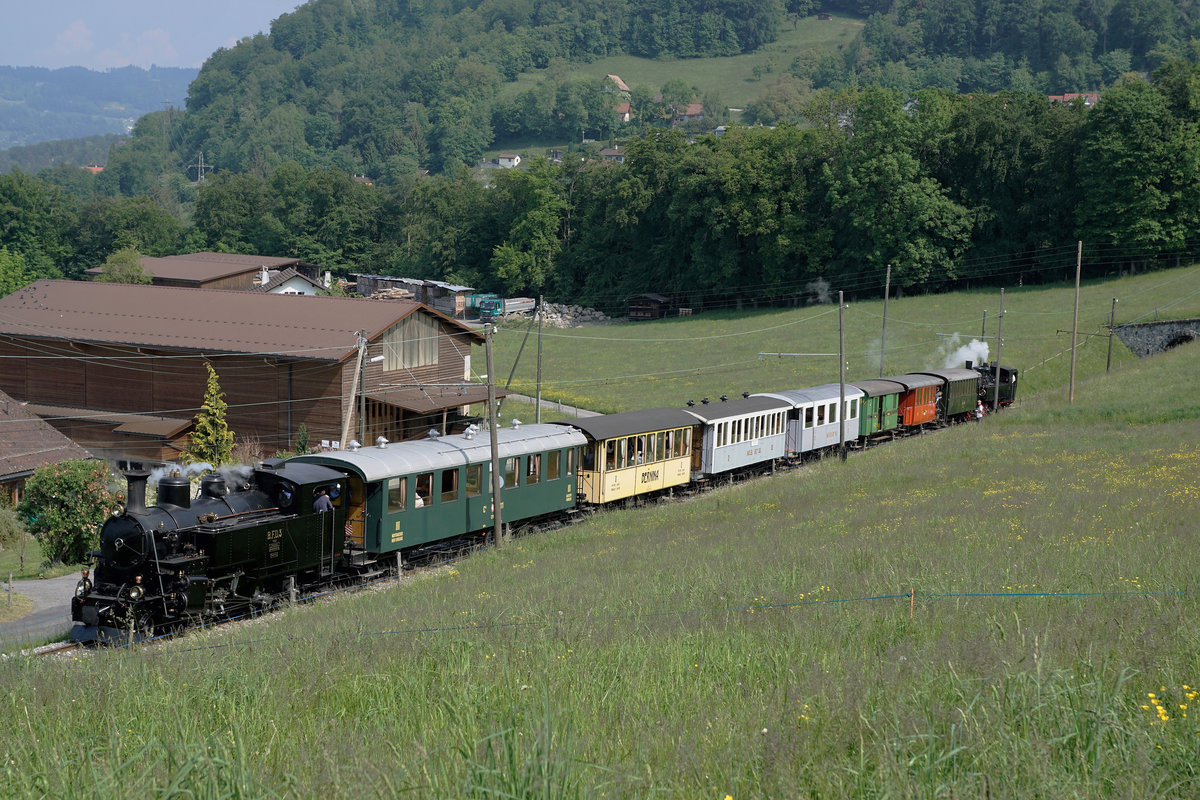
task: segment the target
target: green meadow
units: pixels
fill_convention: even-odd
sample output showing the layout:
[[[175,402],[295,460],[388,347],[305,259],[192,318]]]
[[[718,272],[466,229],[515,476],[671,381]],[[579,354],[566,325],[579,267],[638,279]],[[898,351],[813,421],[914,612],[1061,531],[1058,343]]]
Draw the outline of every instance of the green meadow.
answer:
[[[780,309],[711,312],[653,322],[543,331],[543,397],[603,412],[685,404],[689,400],[804,387],[838,381],[839,325],[835,286],[833,305]],[[984,334],[985,314],[990,358],[995,360],[1000,291],[990,289],[889,300],[883,375],[945,366],[948,355]],[[1105,372],[1108,359],[1107,324],[1115,297],[1117,323],[1200,316],[1200,265],[1084,284],[1080,290],[1079,337],[1075,366],[1077,393],[1083,382]],[[1019,399],[1069,384],[1074,284],[1009,288],[1004,293],[1002,362],[1020,369]],[[846,381],[879,377],[884,310],[882,298],[850,300],[844,312]],[[495,337],[497,374],[507,380],[525,337],[525,322],[501,328]],[[536,386],[536,339],[531,336],[517,364],[512,389],[532,396]],[[1137,359],[1115,338],[1111,365],[1116,369]],[[778,356],[759,353],[802,354]]]
[[[654,59],[632,56],[614,56],[575,66],[566,73],[566,79],[601,79],[608,74],[618,74],[630,88],[644,84],[656,90],[669,80],[678,79],[705,92],[717,94],[725,105],[740,108],[758,97],[766,86],[779,74],[787,72],[794,58],[808,51],[824,52],[850,43],[863,27],[863,20],[837,16],[830,20],[818,20],[813,16],[783,25],[775,42],[743,55],[697,59]],[[545,76],[541,70],[521,74],[516,81],[504,87],[504,95],[516,94],[534,86]]]
[[[1200,614],[1195,593],[1200,495],[1200,344],[1141,361],[1118,348],[1112,374],[1104,376],[1107,339],[1092,339],[1080,352],[1075,403],[1067,405],[1060,327],[1071,289],[1006,293],[1005,349],[1029,377],[1017,408],[987,419],[674,502],[598,514],[570,527],[521,538],[428,573],[155,646],[81,654],[57,660],[0,660],[0,796],[87,798],[413,797],[418,798],[789,798],[793,797],[1192,798],[1200,788]],[[836,341],[836,314],[817,308],[588,329],[605,340],[566,336],[552,372],[579,375],[571,390],[619,408],[660,404],[681,387],[711,394],[730,384],[805,385],[826,380],[831,360],[756,362],[757,350],[823,350]],[[889,306],[889,372],[921,365],[945,310],[965,335],[975,332],[993,294],[909,298]],[[1087,287],[1080,325],[1094,331],[1116,295],[1125,314],[1196,310],[1200,270],[1190,268]],[[700,354],[693,373],[641,383],[642,403],[627,381],[581,383],[588,374],[661,373],[670,351]],[[846,320],[860,316],[850,363],[871,376],[879,370],[867,351],[871,303],[854,303]],[[725,375],[714,366],[741,357],[753,350],[743,370]]]

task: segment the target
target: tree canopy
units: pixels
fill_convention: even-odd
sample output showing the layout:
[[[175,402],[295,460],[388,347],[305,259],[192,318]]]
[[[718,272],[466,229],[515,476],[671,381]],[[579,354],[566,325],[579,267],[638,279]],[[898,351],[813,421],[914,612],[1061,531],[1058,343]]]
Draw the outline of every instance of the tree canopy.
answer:
[[[104,461],[74,460],[39,467],[26,482],[24,497],[17,509],[28,530],[38,541],[47,560],[53,563],[79,564],[86,561],[88,552],[98,548],[100,527],[118,502],[109,487],[113,477]]]

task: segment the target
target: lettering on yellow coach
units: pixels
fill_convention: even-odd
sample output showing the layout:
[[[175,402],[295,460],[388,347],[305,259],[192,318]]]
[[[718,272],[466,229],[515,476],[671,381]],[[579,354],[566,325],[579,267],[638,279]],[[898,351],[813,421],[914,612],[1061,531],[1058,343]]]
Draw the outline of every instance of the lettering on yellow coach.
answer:
[[[641,483],[649,483],[658,481],[660,474],[658,469],[644,471],[640,478]]]

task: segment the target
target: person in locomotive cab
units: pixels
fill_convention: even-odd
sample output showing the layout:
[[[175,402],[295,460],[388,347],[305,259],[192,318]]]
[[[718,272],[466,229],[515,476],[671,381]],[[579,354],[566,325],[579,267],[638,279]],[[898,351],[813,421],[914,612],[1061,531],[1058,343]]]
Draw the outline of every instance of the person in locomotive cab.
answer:
[[[313,507],[314,513],[323,513],[333,510],[333,506],[331,501],[327,494],[325,489],[318,489],[314,500]]]

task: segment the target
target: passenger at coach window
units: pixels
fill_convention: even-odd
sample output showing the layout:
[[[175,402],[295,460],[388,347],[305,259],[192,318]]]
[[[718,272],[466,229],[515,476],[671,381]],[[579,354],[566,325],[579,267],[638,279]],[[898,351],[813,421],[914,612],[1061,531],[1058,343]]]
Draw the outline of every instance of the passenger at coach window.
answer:
[[[333,510],[332,502],[326,493],[325,489],[319,489],[314,500],[313,507],[314,513],[323,513]]]

